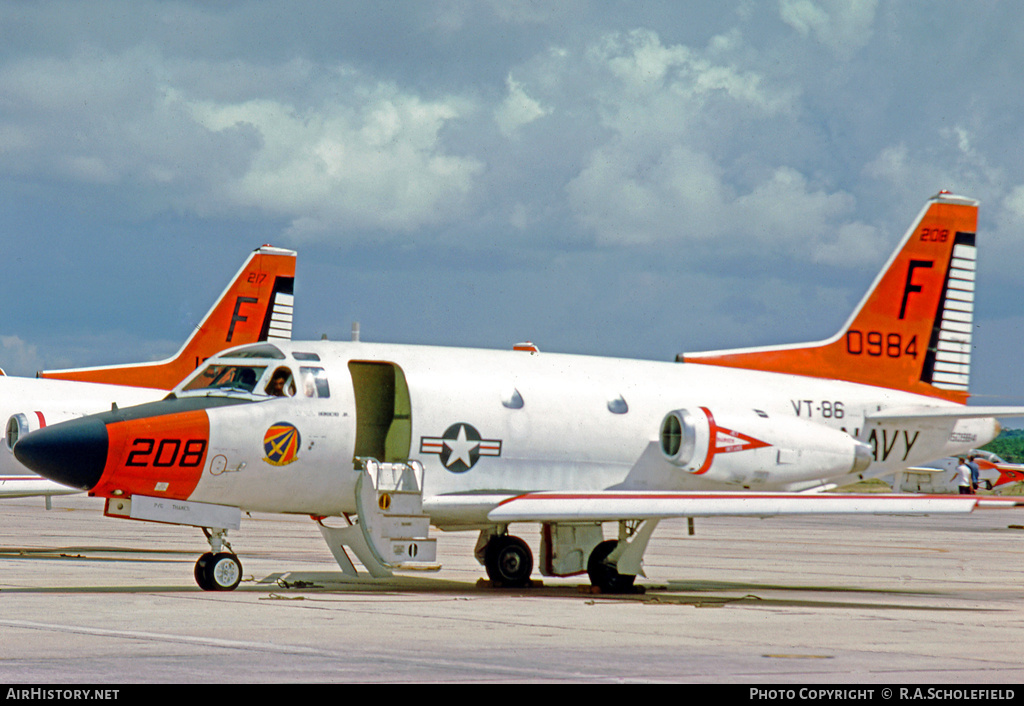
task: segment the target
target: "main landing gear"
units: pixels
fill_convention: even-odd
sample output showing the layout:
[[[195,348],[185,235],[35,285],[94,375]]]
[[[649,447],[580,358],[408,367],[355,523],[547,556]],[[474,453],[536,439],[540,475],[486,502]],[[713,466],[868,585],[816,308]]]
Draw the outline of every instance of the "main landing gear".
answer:
[[[194,575],[197,583],[204,591],[230,591],[235,589],[240,583],[242,576],[242,566],[237,556],[232,551],[226,552],[221,551],[222,547],[232,550],[226,539],[226,529],[210,530],[203,528],[203,532],[210,544],[212,551],[203,554],[195,564]]]
[[[637,575],[642,573],[642,558],[650,538],[657,524],[657,520],[619,521],[619,539],[603,540],[601,523],[579,523],[545,524],[542,531],[540,572],[545,576],[566,577],[586,573],[593,587],[607,594],[624,594],[642,592],[643,588],[634,586]],[[492,585],[496,588],[521,588],[530,586],[534,561],[529,547],[522,539],[507,534],[507,525],[499,525],[482,530],[475,549],[476,558],[485,568]]]
[[[533,568],[533,557],[530,549],[526,543],[518,537],[507,535],[496,535],[488,543],[484,552],[486,569],[488,576],[494,585],[499,587],[518,588],[530,586],[530,578]]]
[[[636,574],[621,574],[615,564],[607,559],[619,545],[619,540],[606,540],[597,545],[592,551],[587,563],[587,572],[593,586],[597,587],[604,593],[616,594],[633,592]]]
[[[503,533],[483,531],[480,536],[475,552],[477,559],[482,563],[493,586],[499,588],[523,588],[531,585],[530,576],[533,570],[533,557],[529,546],[520,538]]]
[[[653,520],[619,521],[619,539],[601,541],[592,550],[587,561],[587,572],[593,586],[599,588],[602,593],[617,594],[643,592],[642,587],[633,587],[637,574],[642,574],[642,558],[650,538],[658,524],[658,519]]]

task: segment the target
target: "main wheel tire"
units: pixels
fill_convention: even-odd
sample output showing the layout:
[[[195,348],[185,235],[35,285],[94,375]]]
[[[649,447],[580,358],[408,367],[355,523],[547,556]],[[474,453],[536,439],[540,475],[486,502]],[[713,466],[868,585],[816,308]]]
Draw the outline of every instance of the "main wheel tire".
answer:
[[[492,538],[488,544],[485,553],[485,565],[488,576],[495,586],[513,588],[519,588],[528,586],[533,568],[533,560],[532,553],[528,545],[518,537],[505,535]]]
[[[605,560],[618,545],[618,540],[605,540],[594,548],[588,560],[588,575],[593,585],[599,588],[605,593],[630,593],[634,590],[633,586],[636,576],[628,574],[621,574],[614,565]]]
[[[210,591],[214,589],[209,580],[207,567],[212,560],[214,556],[212,552],[207,552],[200,556],[195,565],[194,570],[195,581],[200,588],[205,591]]]
[[[198,584],[203,590],[212,591],[230,591],[235,589],[240,583],[242,576],[242,566],[236,555],[229,553],[224,552],[216,554],[208,553],[201,556],[195,566],[195,577]]]

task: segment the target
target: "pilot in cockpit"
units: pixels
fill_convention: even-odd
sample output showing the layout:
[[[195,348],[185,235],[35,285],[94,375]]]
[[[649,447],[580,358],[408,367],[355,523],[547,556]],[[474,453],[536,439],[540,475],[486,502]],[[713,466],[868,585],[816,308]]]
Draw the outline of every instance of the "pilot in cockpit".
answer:
[[[293,396],[295,393],[295,385],[289,369],[282,367],[275,370],[265,390],[268,395],[281,397],[286,396]]]

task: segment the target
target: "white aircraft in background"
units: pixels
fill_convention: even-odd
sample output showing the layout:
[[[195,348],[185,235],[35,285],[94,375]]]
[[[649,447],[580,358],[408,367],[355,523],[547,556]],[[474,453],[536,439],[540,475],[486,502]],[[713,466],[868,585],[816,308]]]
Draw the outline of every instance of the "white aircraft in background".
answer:
[[[241,578],[241,563],[225,544],[226,531],[239,528],[242,510],[312,515],[344,573],[357,574],[349,549],[373,576],[385,576],[398,567],[436,562],[436,539],[427,537],[429,528],[480,531],[476,554],[495,585],[527,586],[535,563],[527,543],[507,533],[510,523],[541,523],[540,573],[554,577],[586,572],[603,591],[630,591],[652,532],[662,518],[722,515],[968,512],[984,504],[1013,505],[1014,501],[963,496],[862,495],[786,492],[878,475],[982,445],[998,434],[997,416],[1024,416],[1024,407],[967,407],[975,269],[977,202],[942,191],[927,204],[851,318],[836,336],[820,343],[687,355],[672,363],[542,353],[528,343],[507,351],[323,341],[258,344],[224,351],[184,380],[166,400],[85,417],[31,433],[15,446],[16,457],[42,475],[106,499],[106,515],[203,527],[212,548],[196,562],[195,579],[206,590],[233,590]],[[603,539],[603,522],[618,523],[618,539]]]
[[[0,450],[0,497],[46,496],[82,492],[38,476],[16,461],[12,450],[18,439],[35,430],[54,423],[109,409],[114,405],[129,406],[161,399],[178,382],[206,359],[227,347],[267,340],[290,340],[291,334],[295,256],[293,251],[264,246],[252,252],[213,307],[176,355],[163,361],[123,365],[40,372],[37,378],[23,378],[0,375],[0,419],[7,419],[2,440],[5,450]]]
[[[959,493],[957,468],[960,462],[958,457],[954,456],[900,470],[893,473],[884,475],[880,478],[896,492],[939,494],[950,494]],[[962,455],[965,458],[973,455],[979,467],[978,480],[979,489],[1005,491],[1010,487],[1024,482],[1024,465],[1008,463],[994,453],[981,450],[972,450]]]

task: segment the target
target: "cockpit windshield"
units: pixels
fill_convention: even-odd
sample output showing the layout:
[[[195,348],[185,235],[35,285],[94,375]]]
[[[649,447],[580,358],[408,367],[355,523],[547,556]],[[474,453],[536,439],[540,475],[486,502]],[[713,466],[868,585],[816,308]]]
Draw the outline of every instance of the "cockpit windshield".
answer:
[[[241,393],[258,397],[300,397],[325,399],[331,396],[326,372],[322,367],[299,366],[297,375],[294,368],[272,360],[252,361],[234,359],[237,351],[232,351],[230,359],[223,358],[210,360],[206,366],[198,371],[179,388],[178,394]]]
[[[272,344],[264,343],[260,344],[256,344],[233,350],[227,352],[223,357],[236,358],[267,358],[277,360],[282,360],[286,357],[281,350]]]
[[[238,391],[251,393],[255,388],[257,382],[264,373],[266,366],[246,365],[234,365],[210,364],[193,378],[182,388],[182,392],[201,390],[216,390]]]

